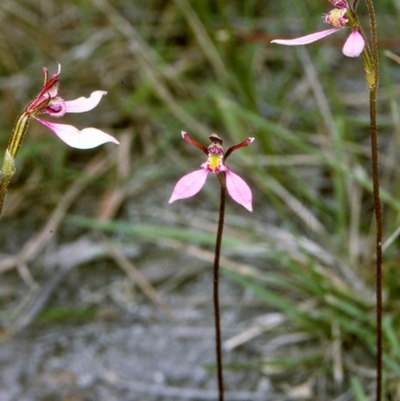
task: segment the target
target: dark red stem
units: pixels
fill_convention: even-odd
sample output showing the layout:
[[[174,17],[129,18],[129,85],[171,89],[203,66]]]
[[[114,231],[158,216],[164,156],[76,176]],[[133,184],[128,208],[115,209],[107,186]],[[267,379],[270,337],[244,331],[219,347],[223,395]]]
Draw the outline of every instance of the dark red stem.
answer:
[[[382,335],[383,300],[382,299],[382,236],[383,232],[382,225],[382,209],[380,197],[379,176],[379,159],[377,119],[376,100],[377,102],[377,91],[379,79],[379,65],[378,54],[377,27],[375,13],[372,0],[366,0],[370,20],[371,34],[371,42],[372,58],[374,78],[374,85],[369,87],[370,93],[370,126],[371,148],[372,177],[373,183],[373,192],[376,228],[376,345],[377,349],[376,360],[377,383],[376,388],[376,401],[381,401],[382,397],[382,360],[383,356]]]
[[[223,369],[222,362],[222,347],[221,336],[220,317],[219,294],[219,268],[221,247],[223,231],[225,210],[226,194],[224,179],[219,178],[221,188],[220,191],[220,205],[218,226],[216,239],[214,263],[213,297],[214,301],[215,331],[215,340],[216,354],[217,372],[219,401],[224,401]]]

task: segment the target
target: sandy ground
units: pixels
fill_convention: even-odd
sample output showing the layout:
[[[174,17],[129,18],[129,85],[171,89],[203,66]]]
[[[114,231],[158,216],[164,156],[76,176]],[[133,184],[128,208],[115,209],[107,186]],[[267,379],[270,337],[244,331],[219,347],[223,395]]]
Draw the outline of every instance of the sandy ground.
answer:
[[[152,251],[142,266],[142,272],[151,281],[156,284],[174,270],[178,278],[162,298],[172,315],[169,319],[160,307],[152,303],[117,269],[108,260],[98,260],[96,265],[70,267],[63,265],[57,269],[66,269],[57,282],[57,272],[49,275],[23,315],[25,320],[38,303],[42,302],[40,309],[71,306],[96,308],[93,318],[59,323],[45,322],[37,316],[29,322],[19,319],[15,325],[17,332],[12,338],[2,342],[0,346],[0,363],[2,370],[0,381],[0,401],[91,400],[101,401],[124,400],[216,400],[213,312],[211,300],[212,269],[203,262],[190,260],[183,256],[175,260],[176,266],[164,267],[166,250]],[[228,365],[225,373],[227,400],[267,400],[272,396],[270,383],[255,364],[261,360],[263,341],[254,341],[232,349],[225,345],[224,362]],[[223,337],[227,340],[243,332],[260,314],[260,305],[256,299],[223,277],[221,285],[222,323]],[[87,250],[94,243],[85,238]],[[190,271],[185,276],[185,271],[190,262]],[[69,249],[64,247],[55,254]]]

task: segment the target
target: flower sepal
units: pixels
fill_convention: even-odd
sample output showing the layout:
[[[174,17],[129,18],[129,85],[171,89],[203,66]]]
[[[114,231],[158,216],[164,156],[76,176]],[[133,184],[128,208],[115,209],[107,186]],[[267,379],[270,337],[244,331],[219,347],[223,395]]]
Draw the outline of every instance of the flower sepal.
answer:
[[[33,117],[38,121],[54,132],[61,140],[69,146],[76,149],[92,149],[108,142],[119,144],[119,141],[110,135],[98,129],[91,127],[85,128],[81,130],[71,125],[55,123],[37,117]]]
[[[59,89],[60,83],[58,79],[61,72],[61,66],[62,65],[58,64],[58,69],[57,73],[53,75],[49,80],[48,77],[48,72],[47,68],[43,68],[44,74],[44,83],[43,87],[38,95],[30,102],[26,108],[26,112],[30,115],[33,116],[42,112],[50,105],[53,100],[59,98]]]

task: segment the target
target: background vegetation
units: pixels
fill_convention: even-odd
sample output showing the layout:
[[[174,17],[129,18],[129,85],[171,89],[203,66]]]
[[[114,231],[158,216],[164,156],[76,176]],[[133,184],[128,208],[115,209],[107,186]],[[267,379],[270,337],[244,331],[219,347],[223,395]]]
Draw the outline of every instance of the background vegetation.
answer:
[[[41,88],[43,66],[55,73],[57,61],[62,64],[61,93],[66,100],[89,95],[94,89],[108,90],[108,95],[94,111],[61,119],[82,127],[93,125],[117,137],[122,143],[90,151],[72,151],[43,127],[33,122],[17,160],[17,172],[12,181],[1,223],[2,320],[5,339],[38,319],[39,310],[49,323],[60,316],[47,298],[33,315],[29,305],[43,293],[42,278],[47,276],[45,257],[63,244],[82,239],[89,233],[99,240],[101,257],[127,267],[136,284],[167,313],[171,312],[161,298],[163,290],[140,276],[141,258],[127,260],[120,250],[138,243],[164,255],[167,247],[172,266],[177,253],[208,262],[213,248],[218,195],[217,184],[212,179],[196,198],[168,205],[167,201],[178,177],[203,163],[202,156],[183,142],[179,131],[184,130],[206,145],[212,131],[223,137],[227,148],[249,136],[257,138],[251,146],[229,158],[230,166],[250,183],[254,197],[254,214],[229,201],[223,252],[224,274],[262,302],[263,314],[270,318],[249,328],[245,342],[268,333],[288,344],[247,361],[273,380],[278,371],[291,388],[307,388],[303,398],[326,400],[364,400],[374,393],[374,290],[372,201],[369,162],[368,101],[360,59],[346,59],[340,51],[345,35],[344,31],[307,47],[291,48],[268,44],[273,38],[294,36],[325,29],[321,16],[331,8],[327,1],[210,1],[162,0],[18,1],[1,0],[0,11],[0,106],[2,110],[0,148],[5,150],[16,116]],[[379,103],[382,190],[384,202],[385,374],[388,399],[400,400],[399,283],[397,230],[400,224],[400,172],[398,164],[400,124],[399,93],[400,67],[394,55],[399,52],[399,2],[382,0],[376,3],[381,51],[381,84]],[[361,0],[359,10],[368,29],[365,5]],[[83,304],[68,312],[79,314]],[[64,312],[65,324],[74,324]],[[90,312],[82,317],[91,320]],[[134,261],[138,269],[130,270]]]

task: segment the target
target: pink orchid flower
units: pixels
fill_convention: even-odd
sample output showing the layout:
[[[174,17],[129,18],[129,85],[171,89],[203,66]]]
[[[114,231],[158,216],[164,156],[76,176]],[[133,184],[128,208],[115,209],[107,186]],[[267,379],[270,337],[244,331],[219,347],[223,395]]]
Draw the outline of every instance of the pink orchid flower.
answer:
[[[235,150],[247,146],[254,141],[254,138],[248,138],[242,142],[229,148],[225,154],[222,146],[223,140],[213,133],[209,138],[212,141],[208,148],[191,139],[187,133],[182,132],[183,139],[189,144],[198,148],[209,157],[207,161],[201,165],[201,169],[192,172],[182,177],[177,183],[169,200],[169,204],[179,199],[183,199],[191,197],[197,194],[205,184],[208,173],[222,174],[226,177],[219,180],[221,185],[225,185],[228,192],[232,199],[252,212],[252,193],[250,188],[244,180],[236,174],[231,171],[225,164],[226,158]]]
[[[79,113],[89,111],[96,107],[99,103],[101,99],[107,92],[103,91],[94,91],[88,98],[82,97],[69,101],[64,101],[59,94],[59,87],[60,83],[58,79],[61,72],[61,66],[59,63],[57,72],[48,80],[48,70],[44,68],[45,79],[43,88],[33,101],[29,103],[25,110],[26,114],[32,117],[50,129],[64,142],[71,147],[79,149],[90,149],[108,142],[119,143],[115,138],[104,132],[98,129],[90,127],[81,130],[71,125],[55,123],[38,117],[38,114],[48,114],[53,117],[61,117],[66,113]]]
[[[343,54],[348,57],[358,57],[364,49],[365,45],[365,41],[356,24],[349,22],[355,20],[353,11],[351,10],[347,1],[343,0],[328,0],[336,7],[325,16],[325,22],[333,26],[333,28],[313,33],[308,35],[293,39],[277,39],[270,42],[273,43],[292,46],[309,44],[328,36],[340,30],[345,27],[351,27],[352,31],[346,41],[342,49]]]

